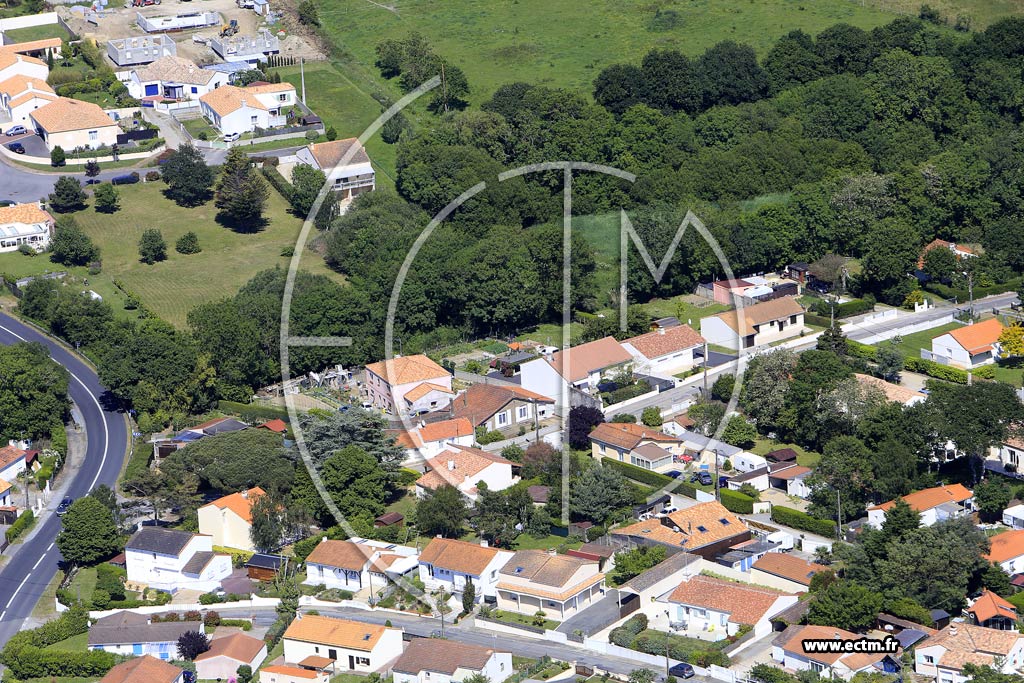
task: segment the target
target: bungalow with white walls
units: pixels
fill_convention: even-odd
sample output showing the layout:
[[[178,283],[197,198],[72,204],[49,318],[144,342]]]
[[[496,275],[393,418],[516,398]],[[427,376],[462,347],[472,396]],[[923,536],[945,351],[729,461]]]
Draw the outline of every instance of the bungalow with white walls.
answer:
[[[0,449],[0,479],[8,482],[12,482],[16,481],[19,474],[28,468],[28,463],[27,456],[30,452],[18,446],[18,442],[12,441]],[[0,213],[4,210],[0,208]]]
[[[332,540],[324,538],[306,559],[307,576],[303,583],[310,585],[323,585],[330,589],[348,590],[355,593],[363,589],[379,590],[385,587],[388,581],[392,581],[418,567],[416,548],[359,538],[347,540]]]
[[[499,570],[512,558],[513,553],[489,547],[485,543],[477,544],[451,539],[436,537],[431,540],[419,555],[419,576],[429,591],[443,588],[450,593],[461,593],[468,582],[474,584],[476,600],[480,601],[484,597],[494,597],[499,580]]]
[[[447,484],[453,486],[471,501],[475,501],[479,495],[478,484],[483,483],[490,491],[500,491],[509,488],[519,481],[520,477],[513,474],[513,463],[497,454],[487,452],[477,448],[453,445],[435,457],[428,460],[424,466],[425,472],[415,483],[417,496],[422,498],[430,491],[434,491]]]
[[[119,78],[126,86],[132,97],[141,100],[198,100],[204,95],[229,83],[229,74],[202,68],[187,59],[171,55],[166,55],[145,66],[119,73]]]
[[[98,650],[126,656],[150,655],[165,661],[177,658],[177,642],[180,636],[187,632],[194,631],[203,632],[203,624],[199,621],[152,622],[150,615],[140,614],[128,611],[120,611],[111,615],[99,618],[90,626],[87,639],[88,650]]]
[[[296,99],[295,88],[289,83],[253,85],[243,88],[230,85],[223,85],[199,97],[201,111],[223,135],[239,135],[259,129],[264,130],[286,125],[285,109],[295,105]]]
[[[591,605],[603,595],[605,575],[601,573],[597,561],[572,556],[553,554],[545,550],[521,550],[516,552],[499,572],[499,581],[497,585],[497,605],[499,609],[532,615],[539,611],[543,611],[557,620],[563,621]]]
[[[297,161],[322,171],[332,184],[335,192],[340,200],[353,198],[365,192],[369,192],[375,190],[375,172],[364,148],[356,137],[320,143],[311,143],[296,152]]]
[[[60,97],[33,110],[29,114],[32,126],[42,138],[50,152],[58,146],[67,152],[82,149],[94,149],[113,146],[117,141],[117,136],[121,131],[117,123],[96,104],[67,98]]]
[[[772,659],[788,670],[799,671],[813,670],[823,679],[833,678],[848,681],[858,673],[894,673],[900,671],[899,655],[863,653],[806,653],[803,646],[803,640],[859,640],[861,636],[836,627],[812,625],[804,626],[794,625],[788,627],[772,641]]]
[[[237,632],[230,635],[213,638],[210,642],[210,648],[196,657],[194,661],[197,675],[200,680],[228,680],[236,674],[239,667],[248,665],[254,673],[268,655],[266,642],[243,633]]]
[[[971,325],[967,325],[937,336],[931,340],[931,359],[941,363],[967,369],[971,369],[984,365],[994,363],[1000,352],[998,339],[1005,328],[997,317]]]
[[[182,531],[153,527],[143,527],[130,538],[125,547],[127,582],[173,593],[181,589],[190,589],[208,592],[218,589],[222,580],[231,574],[232,566],[231,556],[213,552],[211,537]]]
[[[1024,529],[1015,529],[991,536],[990,540],[990,548],[985,557],[989,562],[999,565],[1006,573],[1012,575],[1024,573]]]
[[[1024,504],[1019,503],[1003,509],[1002,516],[1002,523],[1014,530],[1024,529]]]
[[[721,345],[734,350],[750,349],[798,336],[804,331],[804,308],[791,296],[786,296],[714,315],[700,320],[700,334],[708,343]]]
[[[620,462],[624,462],[649,469],[661,470],[670,469],[674,461],[685,452],[684,443],[680,438],[668,435],[653,427],[632,423],[601,423],[589,435],[592,457],[597,460],[606,458]],[[665,453],[660,458],[652,458],[648,448],[647,455],[637,452],[641,447],[654,446]],[[667,457],[667,462],[662,461]]]
[[[703,347],[705,340],[687,324],[668,328],[660,327],[653,331],[624,340],[621,345],[634,357],[636,371],[648,374],[672,375],[691,369],[695,364],[694,351]]]
[[[32,126],[29,114],[40,107],[59,99],[54,90],[47,84],[46,80],[22,75],[15,75],[0,82],[0,120],[5,124],[22,124],[29,130]]]
[[[570,387],[589,394],[596,393],[598,384],[604,379],[631,369],[633,365],[633,357],[614,337],[606,337],[523,363],[520,371],[522,387],[532,392],[553,398],[561,403],[563,392]]]
[[[772,632],[771,617],[798,602],[797,596],[758,586],[746,585],[709,576],[697,575],[682,582],[667,598],[670,621],[686,624],[686,631],[707,633],[710,640],[721,640],[737,634],[741,626],[751,626],[757,639]]]
[[[460,417],[452,419],[429,423],[421,421],[411,429],[389,430],[389,434],[395,437],[395,444],[405,449],[403,464],[417,464],[436,456],[451,446],[472,446],[475,442],[475,430],[469,420]]]
[[[969,515],[974,509],[974,493],[959,483],[950,485],[942,485],[908,494],[902,498],[912,509],[921,515],[921,526],[931,526],[940,521]],[[872,505],[867,508],[868,518],[867,524],[875,528],[881,528],[886,512],[894,506],[897,501],[893,500],[879,505]]]
[[[199,508],[197,512],[199,532],[211,537],[213,545],[252,551],[256,550],[251,538],[252,520],[252,505],[257,498],[266,494],[261,488],[255,487],[245,491],[229,494]]]
[[[501,683],[514,673],[511,653],[494,648],[455,641],[446,641],[442,648],[429,639],[415,638],[410,641],[405,650],[391,667],[395,683],[458,683],[471,676],[482,676],[490,683]]]
[[[972,663],[978,666],[988,666],[1003,674],[1017,674],[1024,665],[1024,637],[1015,630],[1008,631],[986,628],[966,623],[954,622],[916,645],[914,671],[918,674],[929,678],[939,683],[965,683],[971,678],[962,672],[964,664]]]
[[[807,592],[810,587],[811,580],[815,574],[829,571],[828,567],[809,561],[788,553],[771,552],[764,555],[754,562],[750,571],[750,579],[753,583],[772,586],[792,593]]]
[[[49,72],[46,62],[37,58],[23,55],[10,51],[0,50],[0,81],[5,81],[15,76],[21,76],[39,81],[46,82]]]
[[[45,251],[49,247],[54,231],[55,221],[51,214],[35,203],[27,203],[0,207],[0,253],[15,251],[23,245],[27,245],[37,252]],[[0,465],[0,476],[3,472],[2,464]]]
[[[300,663],[310,657],[325,658],[334,662],[333,667],[336,672],[352,671],[368,673],[378,671],[402,651],[403,637],[400,629],[342,619],[299,613],[282,636],[285,662]]]

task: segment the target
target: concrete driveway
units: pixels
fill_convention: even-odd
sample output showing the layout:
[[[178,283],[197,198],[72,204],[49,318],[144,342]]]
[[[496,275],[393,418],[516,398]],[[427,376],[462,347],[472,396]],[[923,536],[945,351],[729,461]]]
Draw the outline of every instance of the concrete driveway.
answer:
[[[39,135],[32,133],[27,133],[22,135],[10,137],[3,137],[3,145],[10,148],[11,143],[16,142],[20,143],[24,148],[27,156],[35,156],[49,158],[50,152],[45,143]]]
[[[572,616],[556,628],[558,632],[570,634],[578,630],[588,636],[599,632],[620,619],[620,609],[618,599],[618,591],[610,588],[603,597],[583,610]]]

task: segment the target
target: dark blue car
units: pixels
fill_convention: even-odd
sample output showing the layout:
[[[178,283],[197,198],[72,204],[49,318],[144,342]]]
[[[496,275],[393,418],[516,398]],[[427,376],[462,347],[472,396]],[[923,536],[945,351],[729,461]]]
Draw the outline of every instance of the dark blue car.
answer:
[[[134,172],[133,173],[116,176],[110,182],[115,185],[132,184],[140,182],[140,177],[138,173]]]

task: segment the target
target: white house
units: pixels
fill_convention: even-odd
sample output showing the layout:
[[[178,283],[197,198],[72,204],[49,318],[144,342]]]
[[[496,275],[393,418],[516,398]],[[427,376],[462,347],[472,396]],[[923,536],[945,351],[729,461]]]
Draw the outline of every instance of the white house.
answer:
[[[736,350],[750,349],[797,336],[804,330],[804,310],[794,297],[787,296],[744,307],[740,310],[729,311],[700,319],[700,335],[710,343],[720,345]]]
[[[730,477],[727,483],[727,487],[732,490],[738,490],[745,484],[749,484],[758,491],[764,491],[770,488],[769,481],[769,471],[767,467],[763,467]]]
[[[898,655],[863,653],[809,653],[804,650],[803,640],[859,640],[861,636],[836,627],[810,625],[808,626],[790,626],[776,637],[772,644],[772,658],[786,669],[797,671],[811,670],[817,672],[822,679],[837,678],[848,681],[859,672],[894,673],[899,670]]]
[[[461,593],[468,582],[474,584],[476,600],[480,601],[484,596],[491,597],[496,596],[496,587],[499,581],[499,571],[512,557],[513,553],[477,544],[451,539],[437,537],[432,539],[421,552],[419,558],[419,577],[430,591],[442,588],[451,593]]]
[[[475,430],[469,420],[462,417],[430,423],[421,422],[410,430],[395,430],[391,432],[395,439],[396,444],[404,448],[406,452],[403,464],[417,464],[434,457],[451,446],[472,446],[475,442]]]
[[[519,481],[519,477],[513,474],[512,462],[495,453],[490,453],[477,448],[453,445],[435,457],[425,461],[425,473],[415,482],[417,497],[424,497],[428,491],[433,491],[447,484],[453,486],[469,499],[475,501],[479,495],[478,486],[482,481],[490,491],[499,491],[509,488]]]
[[[36,58],[5,50],[0,50],[0,81],[4,81],[15,76],[21,76],[46,82],[49,72],[46,62]]]
[[[191,589],[208,592],[219,588],[222,580],[231,574],[232,565],[230,556],[212,552],[212,541],[211,537],[182,531],[152,527],[143,527],[130,538],[125,549],[128,582],[164,591],[175,592],[181,589]]]
[[[114,666],[109,672],[100,679],[99,683],[184,683],[184,670],[159,659],[147,655],[130,659]]]
[[[35,78],[18,74],[6,79],[0,82],[0,121],[6,123],[21,124],[31,128],[29,113],[50,102],[54,101],[59,98],[44,79]]]
[[[368,401],[372,406],[392,415],[409,414],[439,410],[447,407],[455,393],[452,387],[452,375],[424,354],[408,355],[368,364],[365,369],[365,387]]]
[[[210,648],[196,657],[194,661],[198,678],[202,680],[226,680],[235,675],[240,666],[247,665],[255,672],[268,654],[265,641],[240,633],[234,633],[210,640]]]
[[[532,615],[540,610],[560,621],[563,621],[591,605],[603,596],[605,575],[600,571],[598,561],[573,556],[552,554],[545,550],[519,550],[499,572],[499,582],[497,586],[497,605],[499,609]]]
[[[52,216],[37,204],[28,203],[0,207],[0,252],[16,251],[23,243],[37,252],[45,251],[49,246],[53,235],[55,222]],[[0,477],[3,473],[3,466],[0,462]]]
[[[968,369],[995,362],[1000,352],[998,339],[1005,327],[996,317],[988,320],[959,328],[933,338],[931,345],[931,359],[946,364]]]
[[[268,129],[282,126],[286,124],[285,110],[295,105],[296,98],[294,86],[289,83],[254,85],[242,88],[231,85],[223,85],[199,97],[202,112],[223,135],[243,134],[258,129]]]
[[[31,111],[29,115],[32,125],[51,151],[59,146],[66,151],[82,149],[97,149],[101,147],[110,147],[117,143],[117,136],[122,130],[98,105],[88,102],[60,97]]]
[[[635,361],[635,369],[646,374],[670,375],[691,369],[695,365],[694,350],[702,347],[706,341],[687,324],[668,328],[660,327],[654,331],[630,338],[622,342],[622,346],[631,354]]]
[[[467,419],[475,428],[480,427],[487,431],[499,431],[508,436],[518,435],[520,429],[531,430],[535,429],[541,421],[554,416],[554,399],[527,390],[515,385],[502,385],[478,383],[472,385],[453,399],[450,409],[453,416]]]
[[[402,630],[377,625],[316,615],[306,615],[298,614],[282,636],[285,662],[300,664],[309,657],[325,658],[334,661],[333,669],[338,672],[353,671],[369,673],[380,669],[402,652]]]
[[[1004,509],[1002,515],[1002,523],[1012,529],[1024,529],[1024,504],[1017,504]]]
[[[252,506],[255,499],[266,494],[261,488],[255,487],[248,490],[227,495],[199,508],[197,512],[199,532],[211,537],[213,545],[252,551],[256,550],[251,538],[252,518]]]
[[[358,538],[347,540],[330,540],[325,538],[306,559],[307,576],[303,583],[310,585],[323,585],[327,587],[350,591],[356,593],[364,589],[380,591],[391,581],[417,568],[418,564],[415,548]]]
[[[320,143],[312,143],[301,149],[296,154],[298,161],[322,171],[333,186],[340,199],[344,200],[375,189],[375,173],[371,161],[357,137]]]
[[[743,625],[751,626],[757,639],[772,632],[771,617],[796,603],[797,596],[758,586],[746,585],[709,576],[697,575],[683,581],[667,598],[671,621],[685,624],[685,631],[706,633],[711,640],[721,640],[736,634]]]
[[[9,482],[14,482],[20,473],[26,470],[28,465],[26,456],[29,452],[19,447],[14,441],[0,449],[0,479]],[[0,213],[4,210],[0,208]]]
[[[808,481],[813,474],[813,469],[799,465],[794,462],[779,462],[767,464],[769,487],[784,491],[789,495],[805,499],[811,495],[811,488]]]
[[[973,492],[960,484],[942,485],[908,494],[902,498],[912,509],[920,514],[922,526],[931,526],[939,521],[967,515],[974,509]],[[881,528],[886,512],[894,506],[897,501],[893,500],[879,505],[872,505],[867,508],[869,525],[875,528]]]
[[[1012,435],[997,447],[993,447],[990,451],[989,459],[997,459],[1005,472],[1014,472],[1021,471],[1021,467],[1024,462],[1024,439]]]
[[[105,651],[127,656],[136,656],[149,655],[165,661],[177,658],[177,641],[182,634],[191,631],[203,632],[203,624],[199,621],[152,622],[149,615],[139,614],[128,611],[119,611],[112,615],[100,618],[90,626],[87,639],[88,649]]]
[[[829,571],[828,567],[814,563],[791,554],[778,552],[769,552],[755,561],[750,570],[750,579],[753,583],[769,586],[792,593],[808,592],[812,577],[817,573]]]
[[[521,367],[521,386],[531,392],[554,398],[557,402],[562,403],[563,390],[569,387],[588,393],[596,393],[598,384],[603,379],[631,368],[634,358],[614,337],[606,337],[524,363]]]
[[[684,444],[680,438],[665,434],[655,428],[633,423],[601,423],[590,433],[591,455],[596,459],[610,459],[657,471],[671,469],[676,460],[685,453]]]
[[[0,479],[0,507],[8,507],[12,506],[11,492],[13,488],[12,484],[4,479]]]
[[[225,73],[201,68],[190,60],[168,54],[145,66],[120,73],[119,77],[125,84],[131,96],[141,100],[155,99],[180,100],[197,100],[208,93],[229,83],[229,76]]]
[[[986,665],[1006,674],[1016,674],[1024,664],[1024,637],[1016,631],[992,629],[965,623],[955,622],[916,645],[914,669],[917,674],[928,677],[939,683],[965,683],[969,678],[962,673],[963,664],[970,663],[980,666]]]
[[[988,561],[998,565],[1008,574],[1012,575],[1024,573],[1024,529],[1014,529],[990,537],[990,550],[985,556]]]
[[[395,683],[457,683],[473,675],[483,675],[489,683],[501,683],[514,673],[511,652],[455,641],[446,641],[442,647],[428,638],[414,638],[408,645],[403,653],[391,667]]]

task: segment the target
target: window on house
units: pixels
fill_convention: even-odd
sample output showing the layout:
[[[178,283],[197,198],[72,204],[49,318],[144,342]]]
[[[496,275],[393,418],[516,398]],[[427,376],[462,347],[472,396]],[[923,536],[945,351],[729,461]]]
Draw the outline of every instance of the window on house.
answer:
[[[810,669],[814,671],[819,673],[824,670],[825,666],[817,662],[812,661],[810,664]]]
[[[509,421],[509,416],[507,411],[497,414],[496,421],[499,426],[507,425]]]
[[[90,141],[93,141],[98,140],[98,131],[93,130],[88,132],[88,136]]]
[[[286,94],[280,94],[277,99],[281,102],[286,102],[288,98]]]
[[[192,86],[191,89],[191,93],[196,94],[198,93],[198,89],[196,86]]]
[[[934,662],[934,657],[930,655],[922,655],[922,658],[925,663],[929,664],[933,664]]]
[[[356,658],[356,664],[358,665],[367,666],[370,664],[370,660],[367,658],[363,658],[359,657],[361,658]]]
[[[517,410],[517,420],[523,420],[529,418],[529,406],[520,406]]]
[[[256,124],[258,120],[258,117],[254,115],[250,117],[250,119],[252,124]]]

